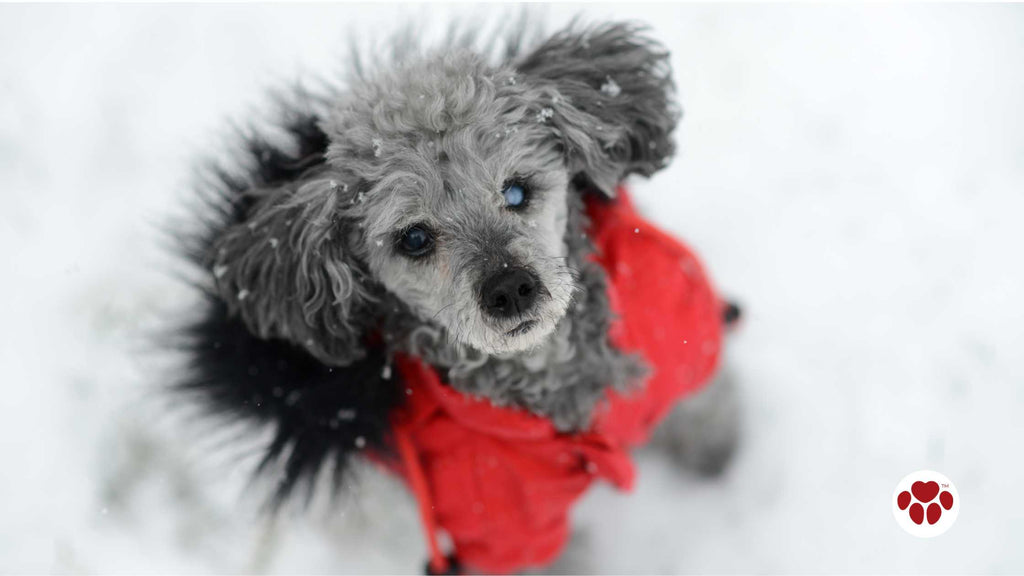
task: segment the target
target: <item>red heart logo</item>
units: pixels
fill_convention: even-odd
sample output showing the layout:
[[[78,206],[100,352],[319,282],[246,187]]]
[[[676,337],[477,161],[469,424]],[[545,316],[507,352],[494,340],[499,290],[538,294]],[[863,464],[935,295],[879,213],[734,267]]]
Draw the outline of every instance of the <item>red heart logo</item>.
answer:
[[[938,483],[934,481],[926,482],[917,481],[912,484],[911,490],[915,498],[924,503],[931,501],[939,492],[940,488]]]

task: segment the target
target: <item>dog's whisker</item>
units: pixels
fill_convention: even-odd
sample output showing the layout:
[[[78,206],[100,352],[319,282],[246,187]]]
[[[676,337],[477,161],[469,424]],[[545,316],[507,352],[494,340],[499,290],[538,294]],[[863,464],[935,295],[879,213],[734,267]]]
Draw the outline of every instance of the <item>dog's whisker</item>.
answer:
[[[452,307],[457,303],[453,302],[452,303],[445,306],[441,308],[438,312],[433,315],[431,319],[432,321],[436,321],[439,315],[441,314]]]

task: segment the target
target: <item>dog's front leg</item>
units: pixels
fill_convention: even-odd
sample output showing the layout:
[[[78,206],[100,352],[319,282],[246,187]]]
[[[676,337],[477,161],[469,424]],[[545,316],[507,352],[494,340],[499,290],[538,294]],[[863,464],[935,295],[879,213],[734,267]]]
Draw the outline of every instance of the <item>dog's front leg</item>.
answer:
[[[683,466],[704,476],[716,476],[724,471],[735,453],[741,430],[741,416],[740,403],[734,379],[727,369],[723,369],[700,393],[679,403],[655,432],[654,443],[664,447]]]

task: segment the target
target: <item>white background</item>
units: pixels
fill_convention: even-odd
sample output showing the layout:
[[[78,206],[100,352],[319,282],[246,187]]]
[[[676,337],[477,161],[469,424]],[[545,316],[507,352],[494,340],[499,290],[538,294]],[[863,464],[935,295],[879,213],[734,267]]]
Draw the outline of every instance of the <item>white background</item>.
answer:
[[[590,492],[575,512],[578,536],[559,569],[611,572],[1024,572],[1024,507],[1020,498],[1024,354],[1024,230],[1024,6],[628,6],[549,7],[545,18],[553,28],[573,14],[645,20],[671,49],[685,115],[676,162],[652,180],[633,183],[642,209],[698,249],[720,287],[746,304],[747,322],[729,345],[728,362],[744,392],[746,437],[735,467],[720,481],[702,481],[676,469],[655,451],[639,454],[639,487],[628,498],[604,486]],[[0,572],[417,572],[426,554],[411,502],[394,481],[371,473],[342,505],[264,521],[245,489],[245,461],[224,434],[190,421],[157,390],[174,362],[142,336],[192,303],[193,293],[174,279],[156,230],[189,196],[190,168],[198,158],[223,149],[227,118],[243,124],[264,109],[266,89],[305,77],[338,73],[350,30],[380,38],[404,18],[439,21],[470,8],[356,6],[76,7],[0,6]],[[938,470],[957,483],[963,506],[956,526],[939,538],[924,541],[905,534],[891,517],[891,490],[906,473],[923,468]]]

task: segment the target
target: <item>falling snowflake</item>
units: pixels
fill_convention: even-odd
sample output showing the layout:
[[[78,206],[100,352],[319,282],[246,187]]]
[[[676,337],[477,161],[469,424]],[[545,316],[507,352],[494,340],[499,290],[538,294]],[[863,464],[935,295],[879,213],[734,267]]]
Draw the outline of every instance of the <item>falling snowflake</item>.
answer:
[[[356,447],[356,448],[361,449],[365,447],[366,445],[366,441],[364,437],[362,436],[358,436],[357,438],[356,436],[354,443]]]
[[[544,123],[554,115],[554,111],[551,107],[546,107],[541,109],[538,113],[536,118],[538,123]]]
[[[276,249],[280,241],[276,238],[271,237],[269,240],[271,247]]]
[[[250,291],[246,289],[243,289],[238,292],[237,297],[238,301],[243,301],[250,295]]]
[[[225,275],[228,270],[228,267],[224,265],[218,265],[213,268],[213,273],[216,278],[221,278]]]
[[[382,369],[381,374],[381,378],[385,380],[390,380],[392,373],[392,369],[390,365],[385,365]]]
[[[618,96],[621,92],[621,87],[608,75],[604,84],[602,84],[600,88],[601,92],[613,98]]]
[[[383,143],[381,138],[372,138],[372,144],[374,157],[380,158],[382,151]]]

